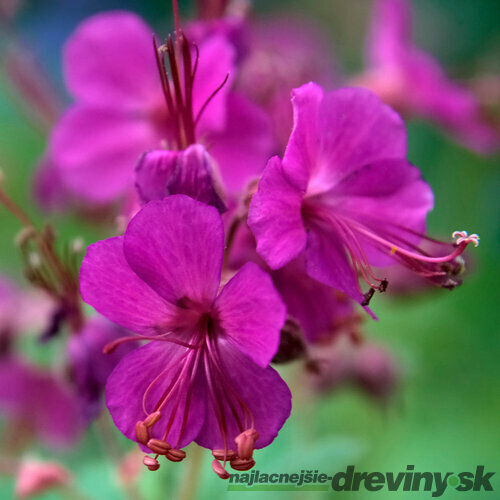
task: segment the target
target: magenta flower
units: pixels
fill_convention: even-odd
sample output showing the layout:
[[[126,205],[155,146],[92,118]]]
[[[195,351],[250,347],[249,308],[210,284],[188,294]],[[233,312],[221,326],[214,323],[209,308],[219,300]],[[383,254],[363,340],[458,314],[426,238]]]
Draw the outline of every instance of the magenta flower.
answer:
[[[250,25],[250,40],[248,53],[242,62],[235,87],[267,110],[272,119],[274,132],[281,152],[287,142],[293,123],[293,117],[289,102],[292,89],[312,80],[332,89],[337,78],[333,55],[329,49],[329,42],[318,26],[304,20],[291,17],[280,17],[272,19],[261,20]]]
[[[41,370],[21,359],[12,355],[0,357],[0,413],[8,419],[15,431],[11,437],[13,442],[21,446],[29,437],[34,436],[50,447],[59,448],[68,447],[74,444],[80,436],[84,428],[84,421],[80,413],[80,406],[77,399],[62,380],[47,372]]]
[[[253,263],[248,263],[220,289],[221,272],[224,250],[224,233],[222,219],[216,209],[183,195],[173,195],[162,201],[151,201],[132,219],[123,237],[115,237],[90,246],[82,266],[80,278],[83,299],[111,320],[153,342],[125,356],[108,379],[106,390],[107,405],[118,428],[128,437],[140,443],[145,449],[174,461],[181,461],[185,455],[181,448],[193,441],[214,451],[214,470],[222,477],[228,477],[218,459],[229,462],[237,470],[245,470],[253,466],[252,449],[267,446],[274,439],[290,412],[290,392],[278,374],[268,365],[278,347],[281,329],[285,320],[285,308],[268,275]],[[157,458],[145,457],[145,463],[152,471],[158,468]],[[109,346],[108,351],[131,338],[127,337]]]
[[[245,98],[228,91],[234,72],[234,49],[223,37],[215,36],[204,41],[199,48],[199,57],[193,53],[191,46],[185,40],[181,61],[176,61],[174,67],[177,72],[170,83],[175,89],[173,108],[165,99],[165,73],[159,70],[152,39],[152,30],[136,15],[123,11],[96,14],[82,23],[65,46],[63,63],[66,83],[76,102],[64,115],[54,130],[49,148],[51,158],[59,180],[73,196],[88,202],[108,203],[133,192],[134,167],[141,154],[149,150],[162,147],[183,148],[193,142],[194,134],[207,145],[223,172],[228,172],[226,188],[235,189],[262,170],[271,147],[267,117]],[[188,144],[177,144],[180,134],[186,134],[181,139]],[[229,82],[213,95],[227,77]],[[185,129],[179,131],[179,120]]]
[[[414,46],[412,40],[410,0],[376,0],[371,35],[368,48],[369,70],[359,82],[377,92],[381,98],[404,113],[424,117],[437,123],[450,132],[466,146],[479,152],[487,153],[498,148],[500,137],[484,118],[478,101],[472,92],[449,79],[439,64],[433,57]]]
[[[275,157],[269,161],[252,201],[249,214],[249,224],[257,239],[257,250],[271,268],[278,269],[304,253],[307,275],[345,293],[366,306],[375,289],[385,291],[387,280],[375,276],[371,266],[385,266],[399,262],[422,276],[438,281],[443,286],[453,287],[453,272],[457,270],[457,258],[470,242],[478,243],[476,235],[461,234],[451,255],[432,257],[419,251],[417,246],[425,230],[425,217],[433,205],[433,196],[429,186],[422,180],[419,170],[406,161],[406,132],[402,119],[371,92],[364,89],[348,88],[325,94],[319,85],[311,83],[294,90],[292,99],[295,119],[294,128],[283,159]],[[364,295],[358,281],[358,273],[370,287],[370,291]]]
[[[382,403],[386,402],[395,393],[401,374],[396,361],[391,353],[385,349],[367,342],[355,343],[349,337],[339,339],[328,347],[322,346],[312,352],[317,369],[311,377],[311,384],[320,391],[328,391],[335,390],[341,387],[350,386],[361,390],[369,396]]]

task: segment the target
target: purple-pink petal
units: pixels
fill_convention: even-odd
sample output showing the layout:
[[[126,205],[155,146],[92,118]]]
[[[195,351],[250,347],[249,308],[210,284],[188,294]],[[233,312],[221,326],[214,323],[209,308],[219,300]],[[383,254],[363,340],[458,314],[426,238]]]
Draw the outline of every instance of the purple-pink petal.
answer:
[[[60,171],[54,163],[49,150],[40,161],[34,176],[33,194],[40,207],[45,211],[50,212],[60,210],[66,208],[70,203],[70,197],[64,185]]]
[[[288,176],[283,172],[282,163],[278,157],[272,157],[269,162],[260,181],[257,193],[253,196],[249,213],[248,223],[257,240],[257,250],[271,268],[278,269],[299,255],[304,249],[306,242],[306,231],[303,223],[301,211],[302,201],[304,193],[298,189],[288,180]]]
[[[144,204],[152,200],[161,200],[167,196],[167,186],[176,168],[178,156],[180,152],[176,150],[167,150],[163,149],[147,152],[142,155],[135,169],[135,183],[140,201]]]
[[[153,108],[161,98],[161,87],[152,40],[152,29],[138,16],[130,12],[122,11],[111,11],[95,15],[82,22],[67,42],[64,51],[64,67],[66,84],[75,98],[86,104],[110,109],[131,110]]]
[[[466,146],[481,153],[490,153],[499,148],[500,136],[485,119],[477,98],[471,91],[448,78],[443,69],[433,57],[417,49],[413,49],[406,54],[402,66],[406,80],[413,90],[411,97],[408,104],[413,113],[435,120],[451,133]]]
[[[163,324],[176,313],[175,308],[161,297],[140,278],[135,274],[125,259],[123,251],[123,237],[116,237],[95,243],[89,246],[81,267],[80,276],[80,288],[83,300],[94,307],[98,312],[112,321],[139,334],[150,335],[156,333],[155,327]]]
[[[343,244],[342,236],[332,227],[312,226],[309,231],[308,236],[307,245],[305,253],[307,274],[316,280],[343,292],[356,301],[361,302],[362,296],[357,279],[357,273],[353,268],[346,254]]]
[[[235,193],[246,187],[251,180],[261,174],[267,161],[273,152],[274,142],[269,117],[256,105],[243,95],[231,92],[227,99],[227,120],[226,127],[217,133],[209,132],[206,138],[210,154],[214,157],[219,166],[225,187],[229,193]]]
[[[239,349],[256,363],[263,367],[268,365],[278,349],[280,338],[280,331],[286,319],[286,309],[268,274],[253,263],[249,262],[243,266],[233,278],[226,284],[217,298],[214,305],[218,326],[221,330],[219,335],[226,336]]]
[[[235,72],[234,60],[235,56],[235,50],[223,36],[213,36],[203,41],[199,48],[199,60],[193,88],[193,108],[194,118],[198,116],[206,102],[228,77],[228,81],[224,85],[210,101],[200,118],[197,127],[197,135],[202,138],[208,131],[213,132],[220,131],[226,127],[227,121],[227,98]]]
[[[184,195],[173,195],[161,201],[151,201],[131,220],[124,237],[124,252],[127,262],[136,274],[162,297],[173,304],[186,299],[204,307],[209,307],[215,298],[219,287],[224,247],[224,230],[222,220],[217,209],[194,200]]]
[[[347,217],[353,221],[357,221],[377,234],[383,234],[387,231],[393,237],[399,237],[409,245],[418,245],[421,241],[421,235],[425,233],[427,215],[434,205],[434,197],[430,186],[422,179],[420,171],[405,160],[386,160],[368,165],[359,170],[352,176],[345,179],[332,192],[338,194],[336,204],[332,211]],[[379,266],[393,265],[394,261],[387,251],[382,252],[371,242],[360,236],[364,251],[372,265]]]
[[[221,339],[218,344],[218,348],[225,372],[230,374],[221,386],[216,387],[217,390],[238,395],[252,413],[254,427],[260,435],[255,444],[256,449],[262,448],[270,444],[274,439],[290,414],[291,408],[291,393],[286,384],[276,371],[269,366],[264,368],[256,364],[246,356],[230,342]],[[205,418],[201,429],[195,440],[199,445],[211,449],[220,449],[225,447],[213,407],[208,404]],[[233,450],[235,446],[234,439],[241,432],[226,401],[223,406],[227,424],[227,447]],[[253,423],[246,421],[247,429]]]
[[[106,403],[116,426],[129,439],[136,440],[135,426],[137,422],[146,418],[145,409],[149,414],[156,410],[155,406],[172,382],[177,380],[186,355],[193,355],[195,352],[171,343],[155,341],[132,352],[122,359],[108,379],[106,386]],[[172,446],[176,446],[182,426],[188,391],[185,385],[191,374],[189,373],[186,378],[177,381],[184,384],[184,391],[175,391],[176,397],[171,398],[161,410],[162,418],[152,427],[152,436],[161,440],[173,411],[175,416],[167,440]],[[182,448],[191,442],[199,432],[205,417],[206,397],[203,383],[196,383],[191,396],[185,429],[177,447]]]
[[[120,111],[109,111],[84,105],[77,105],[68,110],[54,130],[51,142],[52,157],[58,169],[61,180],[71,191],[91,202],[106,203],[125,193],[133,184],[134,168],[141,154],[159,144],[159,135],[151,122],[139,117],[135,118]]]
[[[313,194],[326,191],[334,186],[345,176],[369,163],[383,159],[405,157],[407,149],[407,138],[404,124],[399,115],[386,105],[371,91],[359,88],[346,88],[324,94],[318,85],[311,83],[294,90],[292,100],[294,108],[294,127],[283,160],[283,170],[291,182]]]
[[[236,62],[239,62],[247,54],[249,41],[248,38],[248,26],[245,18],[238,15],[218,18],[193,20],[185,24],[184,31],[187,35],[189,40],[194,42],[200,44],[207,39],[216,36],[223,37],[229,41],[236,51]]]
[[[365,77],[365,83],[374,89],[386,100],[407,113],[433,120],[457,137],[466,146],[481,153],[490,153],[499,148],[500,136],[485,119],[478,100],[471,91],[448,78],[438,61],[428,54],[413,45],[411,34],[412,13],[409,0],[376,0],[375,5],[371,33],[367,47],[369,70]]]
[[[404,56],[404,52],[411,47],[412,29],[410,4],[408,0],[376,0],[374,4],[372,25],[372,29],[368,42],[367,50],[369,62],[373,67],[393,65],[398,65]]]
[[[318,130],[322,131],[318,138],[320,143],[317,164],[313,166],[309,191],[326,190],[354,171],[372,162],[394,158],[405,158],[407,151],[407,136],[404,122],[396,112],[386,105],[371,91],[359,88],[345,88],[325,94],[318,113]]]
[[[298,189],[306,190],[311,173],[317,162],[318,152],[318,139],[320,131],[318,128],[318,114],[324,94],[322,88],[317,84],[310,82],[292,91],[292,99],[294,124],[287,147],[285,152],[284,159],[286,163],[286,170],[290,172],[289,178],[289,182],[297,186]]]

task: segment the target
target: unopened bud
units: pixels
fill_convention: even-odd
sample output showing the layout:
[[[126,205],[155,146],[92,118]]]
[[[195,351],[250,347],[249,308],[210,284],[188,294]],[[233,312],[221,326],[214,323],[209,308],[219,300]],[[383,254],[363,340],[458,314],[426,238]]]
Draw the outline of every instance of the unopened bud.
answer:
[[[74,239],[71,244],[71,250],[74,252],[72,253],[78,254],[82,253],[84,249],[84,243],[83,239],[79,237]]]
[[[22,248],[23,247],[32,239],[36,236],[36,231],[34,227],[30,226],[28,227],[24,227],[24,228],[20,230],[15,239],[15,241],[16,245]]]
[[[34,269],[36,269],[40,268],[42,263],[41,258],[39,254],[35,252],[30,252],[28,256],[28,262],[30,267]]]
[[[355,375],[362,388],[374,397],[384,400],[392,395],[396,387],[398,379],[398,371],[395,363],[391,355],[383,349],[370,345],[366,345],[357,352],[355,367]]]
[[[71,475],[64,467],[59,464],[51,462],[44,462],[33,460],[26,460],[21,465],[18,472],[15,490],[16,497],[20,499],[24,499],[39,495],[53,488],[68,485],[71,480]]]

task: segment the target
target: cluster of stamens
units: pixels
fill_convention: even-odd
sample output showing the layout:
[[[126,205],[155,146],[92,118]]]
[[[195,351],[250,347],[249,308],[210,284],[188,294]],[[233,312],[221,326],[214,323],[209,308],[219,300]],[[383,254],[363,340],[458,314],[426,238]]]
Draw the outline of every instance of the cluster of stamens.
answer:
[[[214,471],[221,479],[228,479],[230,476],[225,467],[228,461],[232,469],[238,471],[247,471],[254,467],[255,461],[253,458],[253,452],[255,443],[259,436],[258,432],[253,427],[242,432],[235,438],[235,442],[237,451],[230,449],[220,449],[212,450],[212,454],[214,458],[212,465]]]
[[[193,89],[199,58],[199,50],[196,44],[191,44],[180,28],[176,26],[174,38],[170,34],[163,45],[158,46],[155,38],[153,36],[153,42],[157,64],[160,75],[163,93],[168,113],[167,122],[173,148],[183,149],[196,142],[195,129],[207,106],[227,82],[229,75],[227,75],[223,81],[208,98],[194,117],[193,108]],[[195,52],[194,65],[192,55],[193,48]]]
[[[153,457],[146,455],[143,460],[144,465],[151,471],[155,471],[159,469],[160,465],[158,461],[158,456],[162,455],[172,462],[180,462],[186,457],[186,453],[182,450],[173,448],[167,441],[151,437],[151,432],[153,425],[161,419],[161,411],[156,411],[148,416],[145,420],[136,422],[136,438],[138,442],[148,447],[157,456]]]
[[[155,456],[145,455],[143,463],[149,470],[154,471],[161,467],[157,457],[162,456],[173,462],[181,462],[186,456],[185,451],[179,449],[187,427],[195,380],[198,370],[203,370],[207,385],[207,394],[216,418],[224,448],[213,450],[214,460],[212,464],[214,472],[222,478],[230,477],[225,468],[227,461],[233,469],[239,471],[250,470],[255,464],[253,457],[253,450],[259,435],[254,426],[254,420],[251,410],[231,380],[219,351],[212,319],[209,313],[203,312],[198,317],[193,328],[193,335],[188,343],[175,338],[175,333],[171,331],[153,336],[135,336],[123,337],[107,345],[104,349],[104,353],[110,353],[122,343],[140,339],[174,343],[185,349],[181,358],[172,366],[168,366],[149,384],[143,395],[143,408],[147,418],[136,422],[135,437],[137,442],[147,447]],[[149,411],[153,389],[159,385],[170,370],[176,370],[170,382],[159,398],[155,398],[154,407]],[[235,439],[236,451],[228,448],[229,423],[228,418],[232,418],[240,432]],[[170,441],[176,413],[181,415],[181,426],[175,441]],[[154,437],[153,429],[163,418],[166,425],[161,438]],[[189,305],[185,312],[192,314],[196,305],[187,299],[178,301],[181,306]],[[170,402],[171,408],[165,410]]]
[[[403,226],[393,225],[391,229],[386,221],[385,226],[389,228],[382,234],[377,234],[371,229],[355,220],[345,216],[335,216],[314,203],[308,202],[303,205],[303,215],[313,218],[323,224],[334,228],[342,237],[344,247],[354,269],[361,278],[369,285],[370,289],[363,296],[362,306],[367,306],[376,291],[385,292],[389,284],[386,278],[378,278],[373,271],[371,265],[360,241],[360,237],[369,241],[372,245],[399,262],[413,272],[444,288],[451,289],[461,284],[461,280],[456,278],[464,269],[464,263],[461,255],[471,242],[477,247],[479,243],[479,237],[476,233],[469,235],[467,231],[454,231],[453,238],[457,240],[451,252],[442,256],[434,257],[415,244],[411,240],[417,237],[435,245],[447,246],[448,244],[431,238]],[[403,233],[407,233],[410,238],[404,238]],[[363,293],[359,284],[358,289]]]
[[[455,277],[464,271],[464,262],[461,255],[471,242],[476,248],[479,243],[479,236],[475,234],[468,235],[467,231],[455,231],[452,236],[456,241],[452,251],[445,255],[436,257],[429,254],[422,249],[403,238],[392,235],[388,237],[377,235],[360,225],[355,225],[355,229],[362,235],[371,239],[375,246],[386,252],[412,271],[442,287],[452,289],[462,283]],[[388,283],[385,279],[380,281],[381,286],[375,287],[369,282],[371,288],[365,295],[365,306],[369,303],[375,288],[383,292],[387,287]],[[437,245],[447,245],[441,241],[435,240],[404,227],[397,228]],[[365,261],[367,268],[369,264]]]

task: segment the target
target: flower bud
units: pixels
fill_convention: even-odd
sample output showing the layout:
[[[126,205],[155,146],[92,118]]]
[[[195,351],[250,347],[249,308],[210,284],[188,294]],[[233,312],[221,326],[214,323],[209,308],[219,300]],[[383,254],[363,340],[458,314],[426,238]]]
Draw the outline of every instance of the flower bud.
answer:
[[[17,475],[15,490],[15,494],[17,498],[22,499],[30,498],[44,493],[53,488],[69,485],[71,480],[71,476],[68,470],[59,464],[54,462],[43,462],[30,459],[22,462]]]

